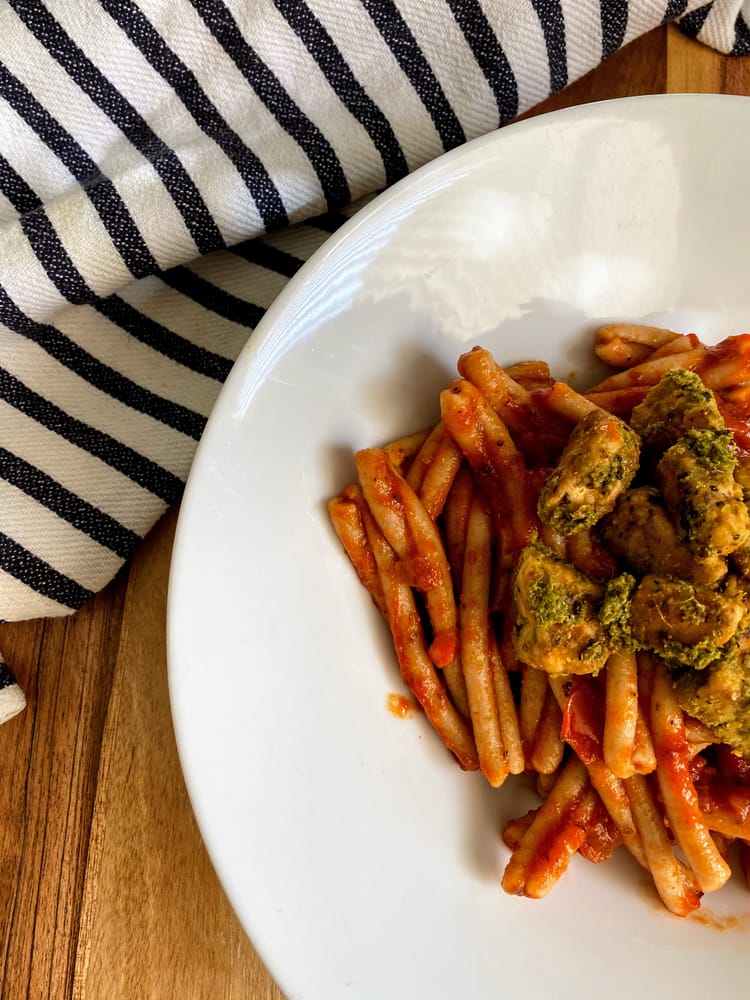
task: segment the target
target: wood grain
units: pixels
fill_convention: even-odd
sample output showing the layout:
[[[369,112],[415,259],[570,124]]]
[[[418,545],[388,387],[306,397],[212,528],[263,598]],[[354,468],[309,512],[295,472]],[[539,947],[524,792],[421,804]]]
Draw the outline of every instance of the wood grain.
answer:
[[[168,1000],[187,998],[282,1000],[280,993],[246,939],[221,890],[197,831],[180,773],[169,714],[165,654],[166,587],[176,512],[172,512],[153,532],[126,572],[79,613],[68,619],[0,626],[0,646],[29,696],[28,710],[0,729],[0,922],[1,1000]],[[719,91],[750,95],[750,59],[730,60],[664,27],[632,43],[588,75],[534,109],[533,114],[600,99],[669,91]]]

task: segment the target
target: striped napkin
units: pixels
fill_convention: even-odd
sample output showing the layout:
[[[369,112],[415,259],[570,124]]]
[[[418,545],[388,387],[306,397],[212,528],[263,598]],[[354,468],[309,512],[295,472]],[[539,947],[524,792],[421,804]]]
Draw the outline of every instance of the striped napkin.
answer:
[[[0,7],[0,379],[0,617],[5,621],[70,614],[108,583],[162,513],[179,497],[211,406],[237,354],[282,286],[364,198],[456,145],[497,128],[592,68],[618,48],[664,21],[678,20],[683,30],[725,53],[750,54],[750,0],[358,0],[9,0]],[[0,659],[0,723],[21,710],[25,697]]]

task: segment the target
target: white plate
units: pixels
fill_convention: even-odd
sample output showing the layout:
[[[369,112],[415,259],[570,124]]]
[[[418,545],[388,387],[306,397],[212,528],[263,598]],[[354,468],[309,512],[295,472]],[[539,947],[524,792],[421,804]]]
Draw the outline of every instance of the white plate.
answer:
[[[487,345],[504,364],[531,357],[548,358],[558,376],[591,373],[592,332],[601,321],[625,317],[695,330],[710,341],[750,327],[750,101],[744,98],[656,97],[591,105],[531,120],[461,147],[413,175],[370,204],[311,260],[277,300],[230,375],[199,448],[181,515],[170,586],[169,637],[171,695],[181,758],[198,822],[222,882],[246,930],[287,996],[302,1000],[539,997],[614,998],[715,995],[746,998],[750,973],[750,894],[736,887],[707,898],[703,912],[717,928],[667,915],[624,850],[602,867],[577,859],[549,897],[540,902],[506,896],[497,883],[508,853],[498,837],[501,818],[528,806],[510,786],[493,793],[477,775],[462,774],[421,717],[399,720],[386,710],[386,698],[401,686],[385,629],[346,561],[327,521],[325,500],[353,478],[352,452],[434,422],[439,391],[452,376],[459,353],[476,343]]]

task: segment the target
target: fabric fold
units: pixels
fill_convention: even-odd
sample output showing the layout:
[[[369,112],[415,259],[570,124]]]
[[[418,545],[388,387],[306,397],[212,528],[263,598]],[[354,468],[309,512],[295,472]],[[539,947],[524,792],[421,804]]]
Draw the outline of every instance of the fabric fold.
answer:
[[[750,54],[750,0],[716,0],[712,4],[658,0],[431,0],[251,0],[84,0],[77,4],[11,0],[0,11],[5,54],[0,69],[0,374],[0,615],[6,621],[71,613],[108,583],[167,507],[178,499],[211,408],[231,365],[272,301],[301,265],[356,208],[358,202],[453,147],[498,128],[597,65],[624,44],[665,21],[678,19],[684,31],[725,53]],[[24,698],[4,663],[0,667],[0,721],[21,708]]]

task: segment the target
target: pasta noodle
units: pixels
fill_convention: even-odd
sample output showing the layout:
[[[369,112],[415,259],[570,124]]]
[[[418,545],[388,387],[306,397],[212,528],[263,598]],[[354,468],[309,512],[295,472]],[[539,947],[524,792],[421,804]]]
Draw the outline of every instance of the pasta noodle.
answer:
[[[594,350],[615,372],[583,394],[552,378],[545,362],[529,360],[504,370],[485,348],[475,348],[458,359],[458,378],[440,394],[440,421],[433,427],[355,455],[358,479],[328,503],[332,524],[355,571],[391,630],[401,674],[447,748],[465,770],[479,770],[494,788],[525,771],[536,774],[541,806],[508,822],[502,836],[511,853],[500,882],[505,892],[541,899],[559,881],[576,853],[598,864],[623,845],[650,874],[660,899],[673,914],[686,916],[732,875],[726,851],[735,842],[744,874],[750,879],[750,583],[750,520],[741,486],[750,485],[750,334],[707,348],[695,335],[619,322],[600,329]],[[656,516],[665,540],[655,556],[649,526]],[[717,494],[726,499],[704,510],[698,501]]]

